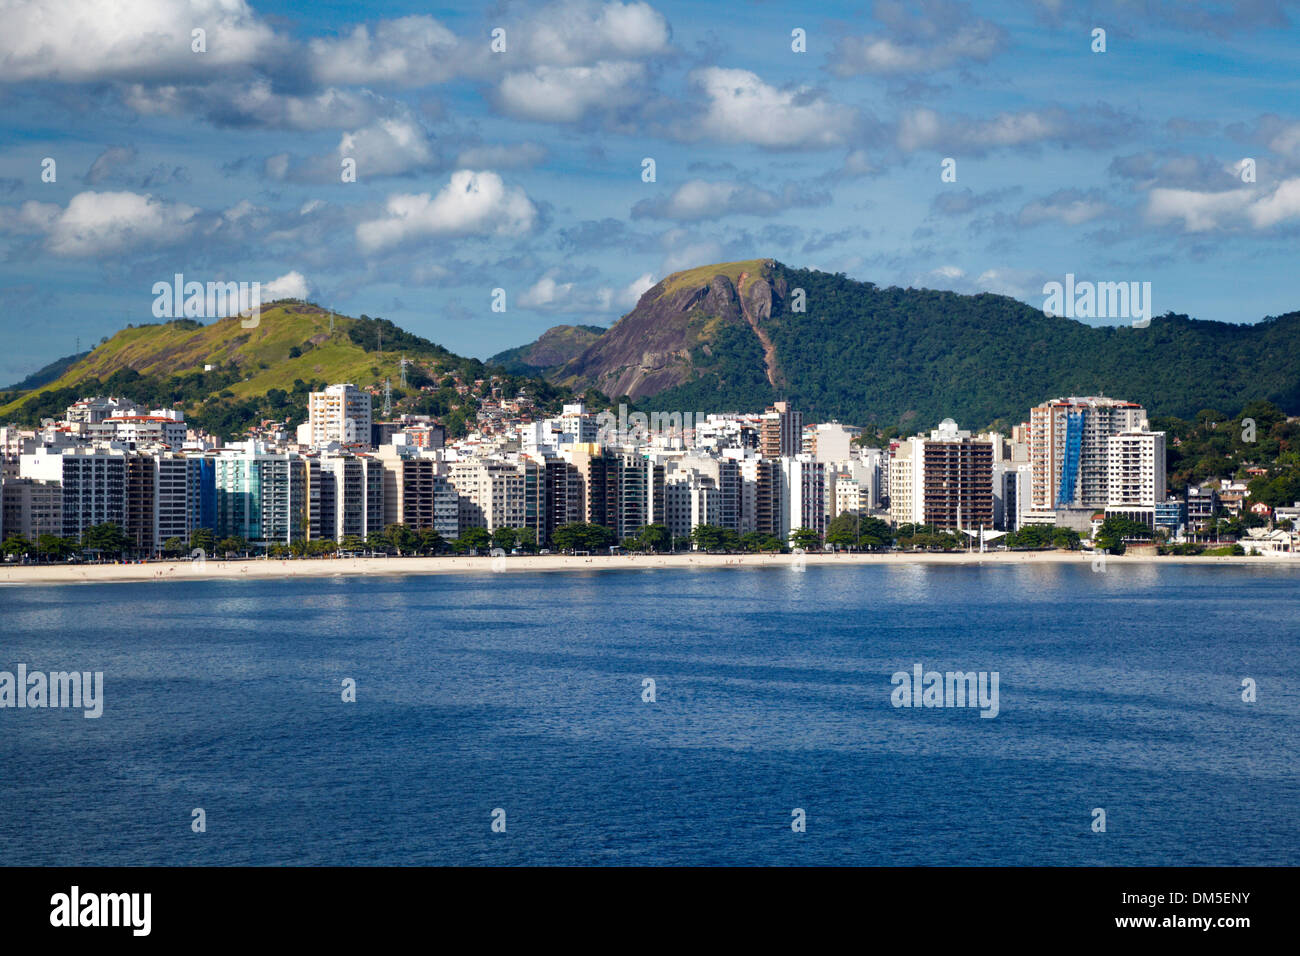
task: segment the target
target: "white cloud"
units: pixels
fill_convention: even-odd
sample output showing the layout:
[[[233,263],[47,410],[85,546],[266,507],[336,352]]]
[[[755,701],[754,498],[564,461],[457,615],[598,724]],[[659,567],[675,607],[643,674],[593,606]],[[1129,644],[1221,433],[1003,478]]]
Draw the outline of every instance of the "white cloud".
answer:
[[[415,15],[379,22],[372,31],[364,25],[358,25],[346,36],[314,39],[309,42],[312,73],[321,83],[341,85],[381,84],[399,87],[415,87],[444,82],[456,75],[459,41],[455,34],[432,17]]]
[[[842,77],[864,74],[893,75],[932,72],[965,62],[987,63],[1005,43],[1006,33],[993,22],[973,16],[967,6],[942,0],[924,0],[920,4],[876,3],[875,16],[887,29],[883,32],[859,36],[844,36],[836,42],[831,71]]]
[[[1208,192],[1185,189],[1155,188],[1149,193],[1145,212],[1149,221],[1164,225],[1181,219],[1186,232],[1201,232],[1216,229],[1242,220],[1254,194],[1254,190],[1245,188],[1219,192]]]
[[[268,302],[284,298],[307,299],[310,291],[310,284],[300,272],[292,271],[275,279],[262,283],[261,288],[261,301]]]
[[[197,223],[198,209],[181,203],[171,203],[131,192],[105,192],[87,191],[75,195],[64,209],[53,203],[26,202],[19,208],[17,216],[5,224],[7,230],[43,234],[45,247],[54,255],[65,257],[91,257],[122,252],[136,248],[172,244],[188,235]]]
[[[213,69],[256,62],[269,55],[277,42],[272,30],[260,21],[245,0],[117,0],[107,4],[102,0],[62,0],[53,4],[43,0],[6,0],[0,14],[4,26],[0,36],[0,81],[47,80],[78,82],[185,75],[198,79],[211,77]],[[192,52],[191,31],[197,27],[206,30],[206,53]]]
[[[419,123],[409,118],[386,118],[366,128],[342,135],[336,159],[351,158],[356,161],[358,177],[395,174],[429,167],[436,159],[431,141]]]
[[[829,101],[811,87],[779,89],[764,82],[755,74],[747,70],[710,67],[692,72],[691,81],[707,96],[708,104],[704,115],[682,130],[683,138],[715,137],[725,142],[743,142],[771,148],[817,148],[841,145],[849,138],[854,122],[853,111]]]
[[[588,0],[563,0],[539,9],[530,20],[507,33],[508,41],[519,44],[519,52],[527,63],[566,66],[586,64],[603,59],[634,59],[667,53],[670,48],[670,29],[664,17],[645,2],[599,4]]]
[[[917,108],[902,115],[898,130],[898,145],[907,151],[929,148],[940,148],[954,153],[962,149],[985,149],[1026,145],[1061,136],[1067,129],[1063,114],[1028,111],[1017,113],[1001,113],[988,120],[970,120],[962,118],[944,118],[929,108]]]
[[[549,313],[592,315],[608,313],[612,311],[627,311],[634,307],[642,294],[655,284],[651,273],[643,274],[621,289],[604,286],[586,288],[571,282],[558,282],[553,273],[548,273],[523,292],[518,299],[519,306]]]
[[[576,122],[593,109],[605,109],[628,104],[636,99],[638,85],[646,75],[644,65],[632,62],[603,61],[590,66],[557,67],[553,66],[540,66],[530,71],[511,73],[503,77],[497,91],[497,104],[502,111],[517,118],[554,123]]]
[[[622,290],[617,300],[620,305],[630,309],[635,306],[643,294],[653,287],[657,283],[652,273],[647,272],[638,277]]]
[[[531,231],[537,219],[537,210],[522,189],[507,187],[499,175],[489,171],[458,170],[451,175],[449,183],[436,194],[394,194],[388,198],[384,217],[359,223],[355,232],[363,250],[374,251],[415,239],[437,236],[493,235],[500,236],[520,235]]]

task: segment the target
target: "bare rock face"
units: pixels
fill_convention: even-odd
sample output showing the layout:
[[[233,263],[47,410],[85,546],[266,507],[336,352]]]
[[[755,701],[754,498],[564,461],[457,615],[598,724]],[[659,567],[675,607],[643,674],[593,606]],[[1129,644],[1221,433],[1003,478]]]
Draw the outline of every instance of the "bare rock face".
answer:
[[[761,273],[768,271],[770,260],[699,268],[669,276],[643,295],[634,310],[622,318],[581,355],[556,372],[552,377],[578,385],[592,385],[611,397],[629,396],[635,400],[683,383],[695,376],[690,354],[698,347],[706,348],[722,326],[751,324],[745,313],[757,318],[769,318],[779,295]],[[737,284],[744,288],[743,301]]]

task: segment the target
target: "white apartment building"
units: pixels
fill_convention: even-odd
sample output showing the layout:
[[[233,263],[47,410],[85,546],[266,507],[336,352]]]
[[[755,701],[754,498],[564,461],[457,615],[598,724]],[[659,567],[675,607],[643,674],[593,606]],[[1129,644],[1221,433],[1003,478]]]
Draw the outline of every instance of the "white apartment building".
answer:
[[[1113,435],[1108,439],[1107,460],[1107,483],[1108,493],[1105,511],[1107,515],[1119,515],[1154,526],[1155,506],[1166,501],[1165,433],[1136,429]]]
[[[803,454],[792,457],[782,457],[779,462],[781,484],[780,519],[779,527],[782,539],[788,541],[793,531],[802,528],[812,529],[820,535],[826,532],[826,466]]]
[[[328,386],[323,392],[314,392],[309,395],[309,426],[310,444],[316,448],[332,442],[342,445],[360,444],[369,447],[371,435],[372,415],[372,399],[369,393],[359,389],[353,384],[346,383]]]

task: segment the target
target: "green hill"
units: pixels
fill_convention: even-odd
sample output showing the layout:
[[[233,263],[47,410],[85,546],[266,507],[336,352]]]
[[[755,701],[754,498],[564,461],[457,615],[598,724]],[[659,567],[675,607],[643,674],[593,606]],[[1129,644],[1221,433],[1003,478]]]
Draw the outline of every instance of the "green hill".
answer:
[[[308,303],[286,300],[263,306],[258,326],[247,330],[236,317],[205,324],[188,319],[128,327],[70,366],[57,378],[29,391],[0,393],[0,421],[34,425],[45,417],[60,417],[69,404],[90,394],[122,395],[152,407],[183,407],[190,422],[230,438],[262,419],[305,421],[307,394],[332,383],[349,382],[378,392],[386,378],[392,382],[395,410],[438,415],[455,435],[474,419],[478,399],[490,391],[494,374],[505,395],[524,389],[544,407],[556,406],[570,393],[538,379],[512,375],[471,358],[463,358],[384,319],[345,317]],[[407,358],[407,387],[401,388],[401,358]]]
[[[1009,297],[878,286],[836,274],[792,268],[768,259],[694,268],[665,278],[579,356],[545,372],[552,381],[577,389],[592,386],[611,396],[628,396],[646,410],[755,410],[778,398],[788,398],[812,420],[836,419],[910,429],[928,427],[949,416],[968,427],[1024,420],[1030,407],[1046,399],[1067,394],[1106,394],[1141,402],[1156,414],[1190,417],[1206,407],[1237,409],[1256,399],[1267,399],[1291,414],[1300,413],[1300,311],[1246,325],[1201,321],[1175,314],[1153,317],[1148,328],[1098,327],[1044,313]],[[793,311],[801,289],[806,311]]]

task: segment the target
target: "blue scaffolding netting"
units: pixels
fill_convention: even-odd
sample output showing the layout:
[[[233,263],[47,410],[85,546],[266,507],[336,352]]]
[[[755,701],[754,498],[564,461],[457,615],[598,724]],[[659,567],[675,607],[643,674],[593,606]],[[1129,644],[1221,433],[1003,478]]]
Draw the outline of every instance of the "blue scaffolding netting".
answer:
[[[1062,463],[1056,507],[1069,507],[1073,502],[1075,497],[1076,483],[1079,467],[1081,443],[1084,419],[1084,411],[1067,413],[1065,449],[1064,459]]]

